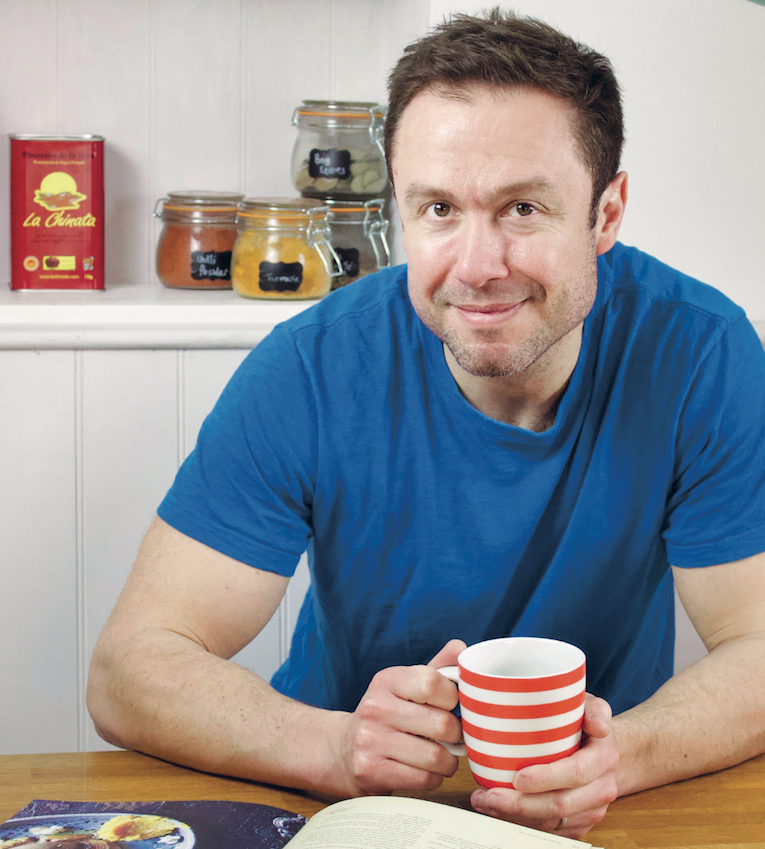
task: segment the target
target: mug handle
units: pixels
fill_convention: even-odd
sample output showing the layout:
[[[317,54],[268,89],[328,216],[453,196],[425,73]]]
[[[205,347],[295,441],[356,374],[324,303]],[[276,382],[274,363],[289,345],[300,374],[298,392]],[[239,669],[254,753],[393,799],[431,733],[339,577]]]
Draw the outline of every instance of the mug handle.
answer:
[[[436,670],[442,675],[457,684],[459,683],[459,666],[446,666]],[[466,748],[464,743],[457,744],[453,744],[442,741],[437,741],[452,754],[456,756],[462,757],[466,756]]]

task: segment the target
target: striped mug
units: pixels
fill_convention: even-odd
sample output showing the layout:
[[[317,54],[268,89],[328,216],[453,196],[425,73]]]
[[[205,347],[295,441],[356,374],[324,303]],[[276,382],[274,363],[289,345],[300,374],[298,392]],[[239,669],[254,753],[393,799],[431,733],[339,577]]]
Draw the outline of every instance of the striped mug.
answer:
[[[477,643],[462,651],[457,660],[458,666],[439,668],[441,674],[458,684],[464,746],[445,745],[455,754],[466,755],[475,781],[483,787],[512,787],[516,771],[530,765],[548,763],[573,754],[580,746],[586,687],[584,652],[573,645],[552,639],[529,637],[508,637]]]

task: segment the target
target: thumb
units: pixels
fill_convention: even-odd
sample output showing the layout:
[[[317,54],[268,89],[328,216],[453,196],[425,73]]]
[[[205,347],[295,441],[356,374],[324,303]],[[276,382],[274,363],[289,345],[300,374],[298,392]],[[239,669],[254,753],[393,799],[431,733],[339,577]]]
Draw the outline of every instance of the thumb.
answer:
[[[610,705],[604,700],[588,693],[586,697],[583,730],[587,736],[598,738],[603,738],[608,736],[611,731],[612,723],[612,711]]]
[[[452,639],[443,647],[427,665],[432,668],[436,669],[442,667],[456,665],[458,656],[467,646],[464,641],[457,639]]]

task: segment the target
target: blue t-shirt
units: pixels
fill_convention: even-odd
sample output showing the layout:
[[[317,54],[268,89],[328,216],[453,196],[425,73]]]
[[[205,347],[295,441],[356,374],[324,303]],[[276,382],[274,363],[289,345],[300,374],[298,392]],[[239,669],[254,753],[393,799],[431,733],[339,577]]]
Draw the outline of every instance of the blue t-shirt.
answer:
[[[454,636],[469,643],[504,635],[540,635],[576,643],[587,653],[589,690],[609,700],[616,713],[644,700],[671,675],[674,638],[673,592],[669,566],[696,567],[727,563],[765,550],[765,438],[765,353],[743,311],[717,291],[678,273],[643,253],[618,244],[598,261],[598,295],[585,324],[580,356],[551,428],[538,434],[488,418],[463,399],[445,362],[442,344],[419,320],[407,297],[405,266],[388,269],[345,287],[277,328],[244,360],[202,428],[196,445],[158,511],[174,528],[246,564],[290,576],[307,547],[312,581],[297,622],[290,656],[273,678],[273,686],[293,698],[330,709],[354,710],[375,672],[387,666],[425,663]]]

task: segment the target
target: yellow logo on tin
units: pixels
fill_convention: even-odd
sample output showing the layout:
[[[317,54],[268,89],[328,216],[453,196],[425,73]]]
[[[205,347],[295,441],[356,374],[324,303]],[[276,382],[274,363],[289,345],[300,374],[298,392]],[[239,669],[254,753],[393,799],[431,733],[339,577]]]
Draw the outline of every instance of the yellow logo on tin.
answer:
[[[39,189],[35,190],[34,202],[48,210],[55,211],[78,209],[81,202],[85,200],[88,196],[78,191],[76,183],[72,176],[64,172],[51,172],[42,179]]]

